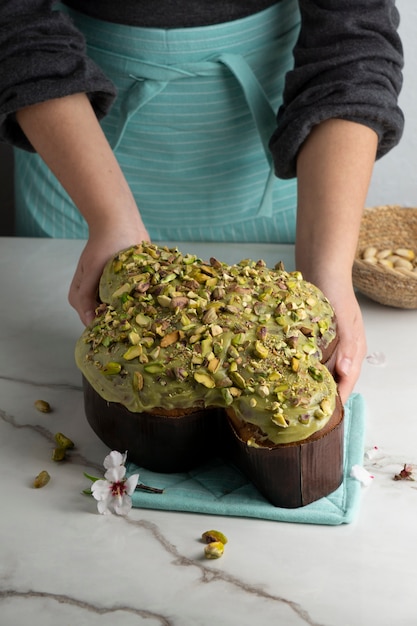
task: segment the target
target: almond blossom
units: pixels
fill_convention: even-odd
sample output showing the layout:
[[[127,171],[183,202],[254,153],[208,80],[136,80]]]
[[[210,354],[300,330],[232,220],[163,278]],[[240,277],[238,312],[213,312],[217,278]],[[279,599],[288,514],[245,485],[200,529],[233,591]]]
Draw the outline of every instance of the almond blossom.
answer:
[[[106,470],[104,475],[104,479],[99,479],[94,481],[91,487],[91,492],[93,496],[97,501],[97,507],[100,514],[105,514],[110,512],[123,516],[127,515],[132,507],[132,501],[131,496],[137,485],[140,474],[134,474],[127,478],[125,477],[126,471],[125,464],[127,456],[127,451],[123,454],[117,451],[112,451],[104,460],[103,464]]]

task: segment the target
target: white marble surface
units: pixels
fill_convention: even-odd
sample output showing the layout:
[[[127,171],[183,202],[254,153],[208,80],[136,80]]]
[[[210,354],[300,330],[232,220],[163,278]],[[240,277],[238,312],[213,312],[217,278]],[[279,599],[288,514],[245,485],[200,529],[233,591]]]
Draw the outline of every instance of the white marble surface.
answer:
[[[281,624],[285,626],[413,626],[417,625],[416,559],[417,482],[392,480],[404,463],[417,464],[417,312],[389,309],[360,298],[368,334],[369,354],[383,353],[386,363],[377,366],[367,359],[356,390],[364,395],[368,408],[366,447],[378,446],[377,456],[365,462],[375,477],[370,487],[362,490],[360,514],[352,525],[327,527],[134,509],[127,518],[98,515],[94,500],[80,492],[87,486],[83,471],[97,472],[108,450],[92,432],[84,417],[80,378],[73,359],[73,346],[83,327],[67,302],[67,289],[83,242],[1,239],[0,243],[0,623],[5,626],[84,626],[119,624],[123,626],[236,626]],[[271,264],[281,257],[290,269],[293,251],[290,247],[225,245],[214,249],[212,245],[189,244],[186,251],[215,256],[230,263],[244,257],[263,258]],[[230,537],[223,558],[207,562],[199,538],[203,531],[215,527]],[[53,435],[61,430],[77,443],[70,459],[61,464],[52,462]],[[30,486],[34,477],[41,469],[48,469],[52,479],[44,489],[35,490]],[[49,401],[54,410],[49,414],[38,413],[32,404],[39,398]]]

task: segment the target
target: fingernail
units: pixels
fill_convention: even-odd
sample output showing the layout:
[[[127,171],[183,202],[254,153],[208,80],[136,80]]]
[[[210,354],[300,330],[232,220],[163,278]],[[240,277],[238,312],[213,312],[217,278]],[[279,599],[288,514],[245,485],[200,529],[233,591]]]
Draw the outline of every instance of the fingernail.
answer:
[[[347,375],[350,373],[352,365],[352,360],[349,358],[344,357],[340,362],[338,368],[339,372],[345,375]]]

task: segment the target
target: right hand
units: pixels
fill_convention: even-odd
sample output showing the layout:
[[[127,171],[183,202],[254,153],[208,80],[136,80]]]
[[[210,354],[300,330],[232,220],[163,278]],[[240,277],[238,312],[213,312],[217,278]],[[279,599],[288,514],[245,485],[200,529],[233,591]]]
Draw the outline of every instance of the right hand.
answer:
[[[107,261],[121,250],[144,241],[150,241],[149,235],[138,214],[137,224],[128,224],[126,228],[119,224],[114,227],[101,228],[97,231],[90,230],[90,235],[86,245],[80,257],[70,288],[68,298],[70,304],[78,313],[80,318],[84,325],[90,324],[95,316],[95,310],[99,303],[98,298],[98,288],[103,269]]]

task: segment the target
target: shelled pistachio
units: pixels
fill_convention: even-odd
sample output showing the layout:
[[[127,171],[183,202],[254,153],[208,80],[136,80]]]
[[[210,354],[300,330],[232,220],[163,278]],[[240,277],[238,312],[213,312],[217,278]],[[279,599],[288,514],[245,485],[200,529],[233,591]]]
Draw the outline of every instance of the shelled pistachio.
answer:
[[[404,273],[411,273],[417,275],[417,257],[415,251],[410,248],[401,247],[393,248],[378,248],[375,246],[368,246],[361,252],[361,259],[368,264],[387,268]]]
[[[50,413],[52,409],[50,405],[47,401],[39,399],[34,402],[34,405],[36,409],[40,412],[45,413]]]
[[[50,476],[48,472],[46,470],[42,470],[35,478],[33,482],[33,487],[38,489],[43,487],[48,484],[50,480]]]
[[[215,541],[210,543],[205,546],[205,551],[204,549],[205,557],[208,559],[215,559],[219,558],[223,555],[224,551],[224,545],[223,543],[219,541]]]

